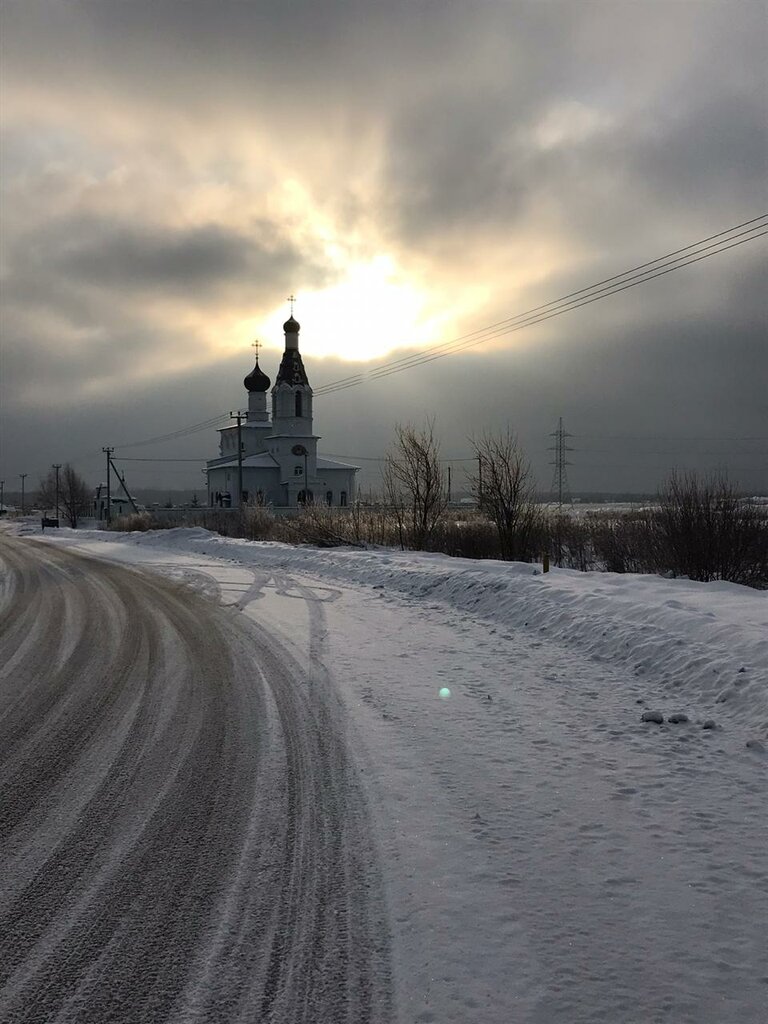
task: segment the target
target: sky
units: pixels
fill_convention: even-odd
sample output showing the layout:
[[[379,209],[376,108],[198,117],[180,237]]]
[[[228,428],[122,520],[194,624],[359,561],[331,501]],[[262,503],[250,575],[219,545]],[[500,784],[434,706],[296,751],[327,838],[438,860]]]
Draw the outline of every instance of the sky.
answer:
[[[120,462],[132,487],[203,488],[202,460],[216,454],[217,434],[210,428],[160,444],[130,446],[245,406],[242,378],[253,367],[253,339],[261,341],[261,368],[275,378],[292,293],[309,378],[314,388],[486,327],[765,213],[768,188],[768,21],[763,0],[631,2],[304,2],[0,0],[0,274],[0,477],[12,492],[25,472],[32,489],[53,462],[72,462],[92,484],[103,475],[101,446],[115,446],[117,459],[189,459],[193,462]],[[324,452],[360,460],[363,488],[377,488],[380,458],[391,443],[394,423],[431,419],[459,487],[474,436],[510,429],[517,433],[542,489],[552,484],[552,433],[561,417],[571,436],[568,476],[573,491],[653,491],[671,469],[724,470],[746,491],[768,491],[766,238],[760,238],[615,296],[414,368],[315,399],[315,425]]]

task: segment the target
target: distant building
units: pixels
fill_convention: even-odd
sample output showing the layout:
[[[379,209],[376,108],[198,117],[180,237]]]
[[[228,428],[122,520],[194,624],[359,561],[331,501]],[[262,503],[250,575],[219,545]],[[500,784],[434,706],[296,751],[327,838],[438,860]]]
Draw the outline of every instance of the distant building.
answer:
[[[284,325],[285,347],[275,383],[271,390],[271,419],[266,405],[270,379],[260,368],[257,352],[255,368],[243,379],[248,395],[248,411],[239,428],[242,454],[242,501],[254,501],[278,507],[294,507],[307,503],[341,507],[351,504],[355,494],[355,478],[359,467],[332,460],[317,453],[318,436],[313,434],[313,395],[299,349],[299,324],[292,315]],[[234,508],[239,504],[238,487],[238,427],[234,424],[220,430],[220,457],[207,461],[208,504]]]
[[[99,521],[107,519],[107,484],[103,482],[97,485],[92,501],[91,515]],[[110,493],[110,501],[112,518],[129,514],[136,509],[135,503],[123,495]]]

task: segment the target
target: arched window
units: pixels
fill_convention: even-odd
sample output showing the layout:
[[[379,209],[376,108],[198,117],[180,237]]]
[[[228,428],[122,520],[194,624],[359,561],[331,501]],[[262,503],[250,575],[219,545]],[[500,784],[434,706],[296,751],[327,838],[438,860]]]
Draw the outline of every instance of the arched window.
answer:
[[[302,391],[296,391],[295,396],[295,415],[300,418],[303,414],[302,409]]]
[[[326,492],[326,502],[329,507],[333,504],[333,492],[330,490]]]
[[[340,496],[340,505],[343,507],[347,506],[347,491],[341,491]]]

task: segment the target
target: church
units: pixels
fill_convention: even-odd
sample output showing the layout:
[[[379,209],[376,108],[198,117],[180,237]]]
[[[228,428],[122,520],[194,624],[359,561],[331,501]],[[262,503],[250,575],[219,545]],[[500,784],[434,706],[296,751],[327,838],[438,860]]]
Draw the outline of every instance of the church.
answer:
[[[299,325],[292,313],[284,325],[285,346],[275,383],[271,390],[271,419],[267,406],[267,393],[270,387],[270,379],[259,366],[258,347],[254,369],[243,379],[248,396],[248,414],[238,414],[237,423],[220,429],[219,456],[206,462],[209,506],[233,507],[251,501],[279,508],[293,508],[312,503],[344,508],[353,502],[355,494],[355,477],[360,468],[324,457],[317,453],[318,436],[313,433],[313,395],[299,349]]]

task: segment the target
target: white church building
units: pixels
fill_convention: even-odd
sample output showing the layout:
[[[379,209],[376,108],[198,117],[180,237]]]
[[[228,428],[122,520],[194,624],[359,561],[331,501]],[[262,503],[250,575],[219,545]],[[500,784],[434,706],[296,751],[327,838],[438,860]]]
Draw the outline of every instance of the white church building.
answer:
[[[299,349],[299,323],[291,315],[284,325],[285,347],[275,383],[271,390],[271,419],[267,407],[267,394],[271,379],[260,369],[257,351],[255,368],[243,379],[248,395],[248,410],[238,423],[220,429],[219,456],[206,463],[209,506],[236,507],[240,502],[253,501],[277,507],[295,507],[308,503],[342,507],[352,504],[355,494],[355,477],[359,467],[323,457],[317,453],[318,436],[313,433],[313,395]],[[242,479],[242,495],[237,492],[240,475]]]

